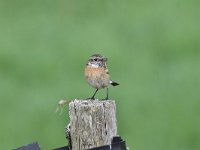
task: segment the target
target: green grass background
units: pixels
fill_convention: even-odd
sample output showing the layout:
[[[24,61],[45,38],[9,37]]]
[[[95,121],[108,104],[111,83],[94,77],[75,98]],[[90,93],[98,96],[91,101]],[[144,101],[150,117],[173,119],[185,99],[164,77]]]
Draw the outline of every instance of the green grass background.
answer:
[[[91,96],[94,91],[85,81],[83,75],[84,65],[90,55],[95,53],[99,53],[109,58],[109,70],[113,80],[119,82],[120,86],[110,88],[110,98],[115,99],[117,104],[118,132],[126,141],[130,149],[139,150],[200,150],[200,1],[194,0],[129,0],[125,1],[109,0],[80,0],[76,1],[70,0],[0,0],[0,149],[6,150],[18,147],[38,140],[42,149],[45,150],[63,146],[67,144],[64,132],[64,127],[68,122],[66,115],[69,110],[65,109],[62,117],[54,113],[57,106],[57,102],[61,99],[85,98]],[[101,90],[97,97],[105,98],[105,90]]]

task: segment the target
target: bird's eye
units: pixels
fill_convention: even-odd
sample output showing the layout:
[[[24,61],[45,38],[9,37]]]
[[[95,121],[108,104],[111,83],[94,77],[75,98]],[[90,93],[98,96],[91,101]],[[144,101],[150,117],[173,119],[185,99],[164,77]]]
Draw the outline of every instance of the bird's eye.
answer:
[[[97,61],[96,57],[94,60],[95,61]]]

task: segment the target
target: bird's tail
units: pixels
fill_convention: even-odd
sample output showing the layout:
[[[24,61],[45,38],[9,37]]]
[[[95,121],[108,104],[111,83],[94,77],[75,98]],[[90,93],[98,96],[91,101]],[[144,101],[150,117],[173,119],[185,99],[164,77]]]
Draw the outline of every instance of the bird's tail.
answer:
[[[118,83],[111,80],[110,83],[111,85],[115,86],[120,85]]]

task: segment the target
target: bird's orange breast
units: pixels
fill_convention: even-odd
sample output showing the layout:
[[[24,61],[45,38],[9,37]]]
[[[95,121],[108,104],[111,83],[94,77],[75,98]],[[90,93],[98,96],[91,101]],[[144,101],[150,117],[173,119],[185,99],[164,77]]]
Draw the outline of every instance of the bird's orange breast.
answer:
[[[104,88],[108,86],[110,82],[110,78],[105,69],[101,67],[97,68],[93,68],[89,66],[86,66],[85,69],[85,77],[88,83],[89,84],[93,87],[97,89]]]

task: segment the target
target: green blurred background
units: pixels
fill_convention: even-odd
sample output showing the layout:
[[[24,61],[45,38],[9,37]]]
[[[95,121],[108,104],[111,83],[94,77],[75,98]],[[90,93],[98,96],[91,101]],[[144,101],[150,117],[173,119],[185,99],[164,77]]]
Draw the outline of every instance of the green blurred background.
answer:
[[[194,0],[167,0],[163,1],[153,0],[131,0],[127,1],[107,0],[80,0],[76,1],[54,0],[0,0],[0,149],[5,150],[15,148],[34,141],[38,141],[42,149],[45,150],[63,146],[67,144],[64,132],[64,127],[68,122],[66,115],[69,110],[65,109],[62,115],[55,114],[55,110],[60,99],[86,98],[92,95],[94,91],[85,81],[83,75],[83,68],[89,56],[95,53],[99,53],[109,58],[108,66],[113,79],[121,84],[117,87],[110,89],[110,97],[116,100],[117,106],[118,132],[126,141],[131,150],[200,150],[200,1]],[[97,97],[105,98],[105,90],[101,90]]]

